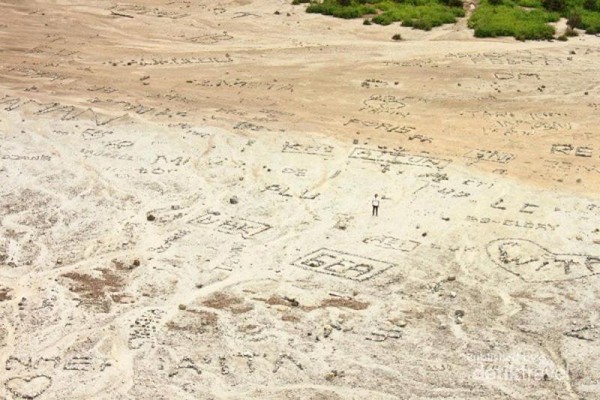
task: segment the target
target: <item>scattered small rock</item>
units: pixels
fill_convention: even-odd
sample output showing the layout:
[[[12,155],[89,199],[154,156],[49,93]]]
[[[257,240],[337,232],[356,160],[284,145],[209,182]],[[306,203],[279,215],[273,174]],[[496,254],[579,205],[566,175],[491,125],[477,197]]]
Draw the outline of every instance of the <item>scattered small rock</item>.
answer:
[[[289,302],[292,307],[297,307],[299,306],[299,302],[295,299],[286,297],[284,297],[285,300]]]
[[[331,381],[335,378],[338,377],[342,377],[345,375],[344,371],[342,371],[332,370],[332,371],[328,373],[325,377],[325,378],[327,381]]]
[[[156,219],[154,215],[152,214],[148,214],[147,217],[147,221],[154,221]]]
[[[234,195],[235,196],[232,196],[229,200],[230,204],[238,204],[239,202],[239,201],[238,197]]]

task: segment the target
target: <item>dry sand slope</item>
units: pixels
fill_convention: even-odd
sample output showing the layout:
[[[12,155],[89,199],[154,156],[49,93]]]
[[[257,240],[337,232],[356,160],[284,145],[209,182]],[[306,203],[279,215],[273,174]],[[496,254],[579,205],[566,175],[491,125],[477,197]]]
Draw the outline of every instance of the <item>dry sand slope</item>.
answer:
[[[307,14],[287,1],[143,1],[3,0],[0,9],[0,399],[581,399],[600,399],[600,323],[599,318],[600,218],[600,117],[600,37],[578,37],[562,43],[472,39],[463,22],[424,33],[395,25],[383,27]],[[375,192],[383,196],[378,219],[370,216],[370,199]],[[399,31],[406,40],[394,43],[390,37]]]

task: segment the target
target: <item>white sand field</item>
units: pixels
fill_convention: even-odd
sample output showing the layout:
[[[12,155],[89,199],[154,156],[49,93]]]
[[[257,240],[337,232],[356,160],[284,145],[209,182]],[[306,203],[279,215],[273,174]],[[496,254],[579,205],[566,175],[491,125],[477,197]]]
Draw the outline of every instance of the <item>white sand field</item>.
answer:
[[[0,399],[301,399],[600,399],[600,73],[600,37],[580,36],[565,42],[518,42],[512,39],[475,40],[464,21],[425,32],[394,25],[385,27],[309,14],[288,0],[190,1],[3,0],[0,9]],[[378,217],[371,216],[371,199],[376,192],[381,198]],[[398,32],[405,40],[397,42],[390,38]]]

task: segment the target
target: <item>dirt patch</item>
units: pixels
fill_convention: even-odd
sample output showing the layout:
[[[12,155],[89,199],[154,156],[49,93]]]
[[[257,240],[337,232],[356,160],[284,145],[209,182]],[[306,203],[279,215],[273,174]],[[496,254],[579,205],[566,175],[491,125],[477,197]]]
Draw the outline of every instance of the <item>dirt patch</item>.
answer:
[[[282,297],[277,295],[273,295],[266,300],[266,304],[273,305],[280,305],[289,306],[291,305],[289,301]]]
[[[63,283],[70,291],[79,295],[81,300],[82,304],[98,311],[107,313],[111,311],[111,303],[128,304],[135,302],[135,296],[128,293],[121,293],[126,283],[126,278],[131,271],[139,265],[139,261],[135,260],[129,263],[116,260],[112,260],[112,264],[110,268],[103,268],[95,270],[99,272],[100,276],[96,275],[85,274],[77,272],[69,272],[60,276],[70,281]]]
[[[347,308],[355,310],[363,310],[369,307],[370,304],[366,302],[361,302],[357,300],[353,299],[345,298],[332,298],[321,301],[320,308],[329,307]]]
[[[198,310],[187,310],[179,312],[171,321],[169,321],[166,325],[169,330],[180,331],[194,333],[205,333],[210,330],[214,330],[218,322],[218,315],[215,313]]]
[[[289,322],[298,322],[302,319],[301,318],[295,315],[291,314],[284,314],[281,318],[282,321]]]
[[[13,298],[11,294],[12,290],[8,288],[4,287],[0,287],[0,302],[11,300]]]
[[[235,314],[240,314],[245,313],[253,309],[253,305],[244,303],[244,300],[227,293],[214,293],[209,299],[205,300],[202,304],[210,308],[223,310],[227,310]]]
[[[122,290],[124,283],[123,278],[119,275],[108,269],[100,269],[101,276],[95,277],[90,275],[72,272],[61,275],[72,282],[67,286],[70,291],[79,295],[83,305],[87,306],[98,311],[106,313],[110,311],[111,303],[109,296]]]
[[[125,293],[118,293],[114,294],[111,294],[111,298],[113,302],[121,304],[130,304],[135,302],[135,298],[133,295]]]

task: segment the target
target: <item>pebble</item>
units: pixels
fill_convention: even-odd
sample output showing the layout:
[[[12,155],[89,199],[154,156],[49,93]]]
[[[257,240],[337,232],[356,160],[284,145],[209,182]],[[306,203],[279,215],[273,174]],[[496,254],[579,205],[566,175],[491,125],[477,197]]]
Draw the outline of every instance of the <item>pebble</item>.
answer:
[[[396,326],[403,328],[407,326],[407,321],[403,320],[401,320],[395,324],[398,325]]]

